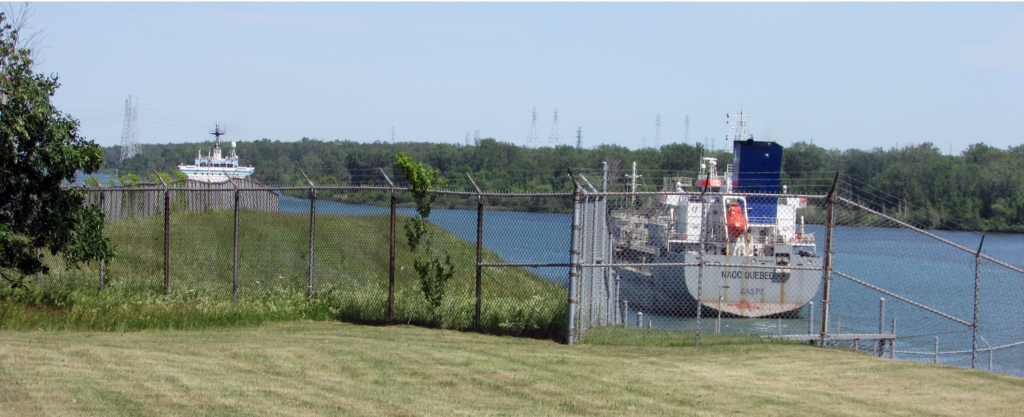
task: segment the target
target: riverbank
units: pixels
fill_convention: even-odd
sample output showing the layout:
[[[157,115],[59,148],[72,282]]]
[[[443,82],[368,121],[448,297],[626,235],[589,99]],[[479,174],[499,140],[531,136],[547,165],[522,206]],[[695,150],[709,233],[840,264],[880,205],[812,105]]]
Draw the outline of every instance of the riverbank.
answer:
[[[100,290],[99,265],[95,263],[67,269],[61,259],[43,256],[52,269],[36,286],[36,277],[26,277],[28,288],[0,288],[0,330],[95,330],[194,329],[251,326],[270,322],[300,320],[337,320],[357,323],[388,324],[389,256],[389,221],[387,215],[327,215],[316,218],[316,228],[312,298],[307,302],[309,279],[309,217],[295,214],[242,211],[239,226],[238,300],[233,299],[233,212],[209,211],[197,213],[173,212],[170,218],[170,295],[164,295],[163,258],[163,216],[129,218],[107,223],[105,233],[115,245],[119,256],[105,266],[104,288]],[[436,312],[425,302],[404,236],[399,232],[396,250],[394,322],[461,330],[475,329],[476,293],[476,247],[437,226],[431,225],[440,253],[450,255],[456,272],[446,287],[446,297]],[[564,288],[519,268],[485,272],[482,286],[481,330],[488,333],[554,339],[564,338],[567,296]],[[504,262],[499,256],[485,249],[484,262]]]
[[[1023,414],[1024,379],[954,367],[876,358],[844,350],[826,349],[733,336],[706,337],[700,349],[685,347],[578,345],[572,347],[544,341],[419,328],[410,326],[381,327],[322,322],[303,322],[226,330],[113,332],[0,332],[0,415],[104,415],[129,414],[166,415],[509,415],[849,415],[1019,415]]]

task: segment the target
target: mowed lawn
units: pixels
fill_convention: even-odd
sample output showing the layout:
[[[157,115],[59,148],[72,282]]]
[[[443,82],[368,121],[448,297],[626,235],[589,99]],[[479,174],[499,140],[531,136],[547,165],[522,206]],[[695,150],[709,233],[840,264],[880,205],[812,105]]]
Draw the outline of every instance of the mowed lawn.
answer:
[[[847,351],[789,344],[756,342],[716,343],[712,338],[703,348],[589,345],[565,346],[554,342],[427,329],[408,326],[378,327],[329,322],[302,322],[245,328],[192,331],[88,332],[0,332],[0,415],[591,415],[921,415],[1024,416],[1024,379],[955,367],[875,358]]]

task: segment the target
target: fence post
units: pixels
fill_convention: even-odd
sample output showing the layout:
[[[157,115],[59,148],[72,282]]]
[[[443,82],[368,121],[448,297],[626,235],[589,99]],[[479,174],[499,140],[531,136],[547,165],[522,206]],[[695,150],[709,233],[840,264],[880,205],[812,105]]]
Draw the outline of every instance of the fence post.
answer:
[[[700,197],[702,208],[702,217],[701,232],[699,240],[699,256],[697,284],[697,314],[695,338],[695,347],[699,347],[701,339],[702,294],[702,286],[703,270],[705,262],[703,257],[706,251],[705,236],[707,236],[709,228],[708,219],[708,210],[710,206],[705,198],[708,187],[710,175],[710,171],[708,171]]]
[[[839,174],[837,170],[833,183],[827,196],[826,217],[826,240],[824,250],[822,303],[821,307],[822,313],[819,345],[823,348],[826,344],[826,340],[828,332],[828,325],[830,309],[830,295],[832,276],[831,276],[833,248],[833,236],[835,228],[834,215],[835,217],[835,203],[834,194]]]
[[[395,283],[396,238],[396,209],[397,205],[396,192],[394,184],[385,173],[382,168],[378,168],[381,173],[389,184],[391,188],[390,215],[390,230],[389,243],[390,247],[389,264],[389,281],[388,304],[388,323],[394,323],[394,305]]]
[[[580,229],[580,200],[581,194],[579,185],[576,181],[570,169],[567,167],[568,175],[572,180],[574,185],[573,200],[573,214],[571,232],[570,264],[569,279],[568,315],[567,324],[567,344],[572,346],[574,339],[575,326],[574,317],[576,312],[577,296],[577,284],[579,259]]]
[[[41,273],[37,271],[36,275],[37,281],[37,288],[41,288]],[[39,261],[41,260],[41,248],[37,247],[36,248],[36,260]]]
[[[978,319],[979,313],[979,307],[981,260],[980,256],[985,237],[983,233],[976,255],[976,260],[974,294],[974,310],[973,323],[972,327],[973,331],[972,340],[972,348],[971,369],[977,369],[977,357],[978,335],[978,327],[979,323]]]
[[[884,297],[880,297],[879,318],[879,334],[884,333],[885,323],[885,301]],[[885,343],[884,339],[878,339],[876,344],[875,355],[881,357],[883,356]]]
[[[476,263],[476,295],[475,318],[474,322],[477,331],[482,331],[482,263],[483,247],[482,243],[483,229],[483,208],[482,191],[467,172],[467,176],[476,190],[478,195],[477,220]]]
[[[169,290],[170,280],[169,276],[170,268],[170,238],[169,234],[170,228],[170,205],[169,190],[166,183],[160,175],[155,170],[154,173],[163,186],[164,190],[164,295],[169,295]]]
[[[894,338],[889,341],[889,347],[890,359],[895,359],[895,345],[896,337],[895,339],[897,321],[895,315],[892,320],[892,328],[891,328]]]
[[[622,311],[620,311],[621,319],[622,323],[624,327],[628,327],[628,300],[621,300],[622,305],[621,307]]]
[[[234,205],[233,203],[234,215],[233,251],[232,292],[233,298],[236,302],[238,299],[238,278],[239,250],[238,246],[239,240],[239,209],[240,193],[237,186],[232,179],[232,178],[225,173],[229,181],[234,188]]]
[[[808,329],[808,334],[813,334],[814,314],[814,304],[812,300],[811,302],[807,303],[809,304],[809,308],[808,310],[809,314]]]
[[[99,268],[99,278],[100,282],[99,289],[102,291],[104,287],[105,275],[105,257],[101,258]],[[100,185],[99,195],[100,207],[102,213],[105,205],[105,195]],[[104,221],[104,229],[106,224],[106,221]],[[97,185],[99,186],[98,180]]]
[[[310,186],[311,207],[310,210],[309,245],[308,274],[308,279],[307,298],[311,300],[313,291],[314,261],[314,248],[315,226],[315,216],[316,190],[315,186],[301,168],[300,172]]]
[[[933,363],[938,363],[939,353],[939,336],[935,336],[934,345],[934,350]]]

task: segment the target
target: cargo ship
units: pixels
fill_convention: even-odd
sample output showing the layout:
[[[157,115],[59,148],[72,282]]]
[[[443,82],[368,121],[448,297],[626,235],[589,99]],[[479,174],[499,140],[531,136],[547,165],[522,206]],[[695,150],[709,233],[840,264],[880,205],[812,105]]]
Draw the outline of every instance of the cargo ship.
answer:
[[[631,208],[610,212],[610,222],[615,248],[615,262],[637,264],[617,268],[622,299],[628,301],[631,309],[667,316],[696,316],[700,302],[702,315],[721,314],[725,317],[794,317],[817,293],[821,279],[822,258],[816,253],[814,233],[804,233],[803,217],[796,214],[808,204],[806,198],[788,197],[779,182],[783,147],[773,142],[756,141],[752,138],[733,141],[733,163],[726,168],[724,176],[717,173],[717,158],[703,157],[698,180],[680,177],[664,179],[666,189],[681,193],[661,195],[658,202],[646,212]],[[778,196],[748,196],[757,193]]]

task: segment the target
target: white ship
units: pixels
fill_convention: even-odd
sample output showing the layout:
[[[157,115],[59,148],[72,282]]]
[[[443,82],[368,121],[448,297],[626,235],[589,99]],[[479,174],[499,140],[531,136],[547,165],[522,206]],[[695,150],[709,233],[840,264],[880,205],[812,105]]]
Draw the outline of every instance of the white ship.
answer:
[[[718,176],[716,158],[703,158],[700,175],[695,183],[689,178],[665,178],[665,190],[691,191],[682,195],[663,195],[656,207],[647,213],[630,210],[612,211],[610,221],[615,242],[616,262],[646,264],[619,268],[621,296],[633,309],[662,315],[693,316],[697,314],[698,280],[703,314],[714,315],[721,311],[725,316],[758,317],[792,316],[816,295],[821,279],[822,258],[815,253],[814,233],[805,233],[802,216],[797,227],[797,210],[806,206],[806,199],[779,194],[782,147],[774,142],[757,142],[751,139],[734,141],[734,163],[728,166],[724,176]],[[695,265],[702,260],[705,266],[656,266],[660,263],[690,263]],[[771,193],[779,196],[744,196],[731,193]]]
[[[222,157],[220,137],[226,133],[217,125],[212,134],[216,136],[216,141],[214,146],[208,153],[205,158],[199,149],[193,165],[178,165],[178,170],[186,174],[190,179],[206,182],[217,183],[227,181],[228,177],[237,178],[244,178],[254,174],[254,167],[248,166],[241,166],[236,151],[236,143],[232,140],[230,152],[227,157]]]

